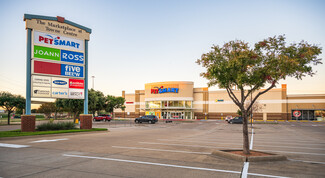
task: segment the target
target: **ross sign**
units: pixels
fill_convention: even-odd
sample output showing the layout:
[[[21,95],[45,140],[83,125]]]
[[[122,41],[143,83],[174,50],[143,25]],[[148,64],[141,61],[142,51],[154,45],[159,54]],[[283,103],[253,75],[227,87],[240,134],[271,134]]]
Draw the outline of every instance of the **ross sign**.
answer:
[[[69,79],[69,88],[82,89],[84,89],[84,80],[76,79]]]
[[[34,45],[33,59],[34,58],[45,59],[59,61],[68,62],[73,63],[84,64],[84,53],[71,51],[65,50],[61,50],[59,49],[46,47]]]
[[[83,78],[84,74],[83,73],[83,68],[82,66],[78,66],[65,64],[61,64],[61,75],[63,76],[78,77]]]
[[[32,94],[33,97],[51,97],[51,88],[41,87],[33,87]]]
[[[84,40],[81,40],[67,37],[63,36],[59,36],[52,34],[45,33],[37,31],[34,31],[34,43],[37,44],[46,45],[50,47],[60,48],[80,51],[84,52]]]
[[[59,88],[52,88],[52,97],[55,98],[68,98],[69,96],[69,89]]]
[[[33,86],[44,87],[51,87],[51,77],[39,76],[33,75],[32,78],[32,82]]]
[[[61,61],[68,62],[83,64],[84,64],[84,55],[83,53],[70,51],[65,50],[61,50]]]
[[[293,112],[293,116],[297,118],[301,116],[301,111],[297,110]]]
[[[155,94],[170,93],[178,93],[179,89],[180,88],[165,88],[162,86],[160,87],[155,87],[152,89],[151,90],[151,94]]]
[[[64,78],[52,77],[52,83],[51,83],[53,88],[69,88],[69,80],[68,78]]]
[[[76,99],[83,99],[84,97],[84,90],[82,89],[69,89],[69,98]]]

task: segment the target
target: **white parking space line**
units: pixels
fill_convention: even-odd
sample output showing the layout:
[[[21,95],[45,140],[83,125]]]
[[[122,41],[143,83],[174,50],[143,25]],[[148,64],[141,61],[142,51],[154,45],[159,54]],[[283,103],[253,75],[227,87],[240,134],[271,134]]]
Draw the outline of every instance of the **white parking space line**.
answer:
[[[160,163],[148,162],[129,160],[117,159],[113,158],[99,157],[85,156],[77,155],[63,154],[63,156],[70,157],[82,158],[91,159],[103,160],[112,161],[123,162],[140,164],[151,165],[169,167],[179,168],[197,170],[206,171],[219,172],[226,173],[241,174],[241,172],[239,171],[223,170],[219,169],[215,169],[198,167],[185,166],[179,165],[166,164]],[[252,175],[264,177],[284,178],[286,178],[286,177],[271,175],[260,174],[252,173],[248,173],[248,175]]]
[[[22,145],[12,144],[0,143],[0,147],[15,148],[22,148],[31,147],[28,145]]]
[[[151,142],[150,142],[140,142],[138,143],[147,144],[151,144],[162,145],[177,146],[181,146],[192,147],[196,147],[211,148],[225,148],[229,149],[229,147],[221,147],[209,146],[193,145],[176,144],[161,143]],[[231,147],[235,149],[239,149],[242,147]]]
[[[45,140],[40,140],[29,142],[32,143],[38,143],[51,142],[61,141],[66,140],[70,140],[67,138],[61,138],[63,139],[59,139]]]
[[[198,154],[202,154],[209,155],[212,153],[206,152],[193,152],[185,151],[171,150],[155,149],[148,148],[134,147],[129,147],[117,146],[113,146],[111,147],[117,148],[132,149],[148,150],[153,151],[157,151],[168,152],[183,153]]]
[[[244,162],[243,170],[242,171],[241,178],[247,178],[248,169],[249,165],[249,162]]]
[[[148,144],[165,145],[176,146],[193,147],[198,147],[213,148],[217,149],[224,148],[229,149],[229,147],[220,147],[210,146],[194,145],[175,144],[162,143],[150,142],[138,142],[144,144]],[[299,154],[303,154],[316,155],[325,156],[325,154],[317,153],[301,152],[292,152],[282,151],[266,150],[256,149],[256,151],[264,151],[273,152],[288,153]],[[232,147],[232,149],[241,149],[241,147]]]
[[[311,161],[299,160],[291,159],[287,159],[291,161],[302,162],[308,163],[319,164],[325,164],[325,162],[319,162]]]
[[[269,145],[265,144],[267,145],[262,144],[264,145],[254,145],[257,147],[267,147],[284,148],[300,149],[304,149],[319,150],[325,150],[324,148],[316,148],[304,147],[300,147],[294,146],[296,147],[287,146],[283,146]],[[189,141],[179,140],[176,142],[181,142],[198,143],[206,143],[211,144],[209,143],[216,144],[221,143],[219,142],[214,142],[198,141]],[[222,142],[222,144],[229,145],[235,145],[242,146],[242,143],[238,144],[228,143]],[[156,139],[159,140],[166,141],[170,141],[172,140],[164,139]],[[240,142],[242,142],[241,140]]]

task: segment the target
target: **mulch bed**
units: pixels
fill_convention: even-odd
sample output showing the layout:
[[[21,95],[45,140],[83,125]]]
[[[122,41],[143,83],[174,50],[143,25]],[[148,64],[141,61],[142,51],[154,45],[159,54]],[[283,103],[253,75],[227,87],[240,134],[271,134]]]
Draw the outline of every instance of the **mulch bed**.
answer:
[[[239,155],[248,157],[252,157],[265,156],[269,156],[273,155],[273,154],[261,152],[251,150],[249,155],[244,154],[243,151],[233,150],[229,151],[226,151],[230,153]]]

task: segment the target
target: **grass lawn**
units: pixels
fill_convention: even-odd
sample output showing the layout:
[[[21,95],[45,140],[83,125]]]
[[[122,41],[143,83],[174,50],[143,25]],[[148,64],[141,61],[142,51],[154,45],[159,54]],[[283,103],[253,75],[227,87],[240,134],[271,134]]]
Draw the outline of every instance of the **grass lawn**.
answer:
[[[66,133],[84,132],[99,131],[107,131],[107,129],[105,128],[95,128],[91,129],[80,129],[64,130],[48,131],[44,131],[26,132],[21,132],[19,128],[19,130],[5,131],[0,131],[0,137],[13,137],[24,136],[41,135],[55,134]]]

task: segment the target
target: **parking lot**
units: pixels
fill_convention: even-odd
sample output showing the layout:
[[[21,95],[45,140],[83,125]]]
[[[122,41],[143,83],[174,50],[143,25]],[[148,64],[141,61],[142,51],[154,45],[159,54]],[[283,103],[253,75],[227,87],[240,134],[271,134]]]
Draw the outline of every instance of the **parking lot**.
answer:
[[[218,149],[242,149],[242,124],[228,124],[223,121],[207,121],[181,122],[149,124],[135,124],[131,121],[114,121],[112,122],[94,122],[93,127],[108,128],[109,132],[86,133],[82,134],[33,137],[14,139],[0,139],[0,177],[136,177],[240,177],[243,169],[243,163],[211,155],[212,151]],[[253,138],[250,131],[250,141],[253,145],[253,149],[287,156],[288,161],[262,162],[249,163],[247,177],[325,177],[325,123],[302,122],[284,122],[277,124],[253,124]]]

